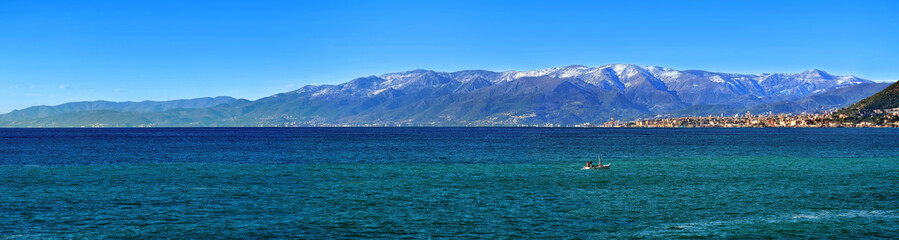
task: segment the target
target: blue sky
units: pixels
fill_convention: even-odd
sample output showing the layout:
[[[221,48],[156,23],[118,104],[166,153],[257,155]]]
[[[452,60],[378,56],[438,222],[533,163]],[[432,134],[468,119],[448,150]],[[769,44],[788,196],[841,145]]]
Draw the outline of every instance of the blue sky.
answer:
[[[125,101],[178,99],[222,95],[255,99],[313,84],[339,83],[363,76],[417,69],[448,71],[468,69],[505,70],[528,70],[576,64],[595,66],[613,63],[626,63],[738,73],[793,72],[816,68],[835,74],[851,74],[873,80],[899,80],[899,1],[523,1],[87,1],[0,1],[0,113],[35,105],[54,105],[72,101],[102,100]]]

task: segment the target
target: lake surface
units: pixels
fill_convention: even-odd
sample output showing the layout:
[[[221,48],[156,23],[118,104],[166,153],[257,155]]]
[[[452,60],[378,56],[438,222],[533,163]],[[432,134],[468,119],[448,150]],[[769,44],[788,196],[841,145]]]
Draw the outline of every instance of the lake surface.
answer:
[[[177,128],[173,129],[0,129],[0,239],[120,238],[576,238],[899,238],[899,129],[577,129],[507,128]],[[586,162],[600,154],[610,170],[580,170]]]

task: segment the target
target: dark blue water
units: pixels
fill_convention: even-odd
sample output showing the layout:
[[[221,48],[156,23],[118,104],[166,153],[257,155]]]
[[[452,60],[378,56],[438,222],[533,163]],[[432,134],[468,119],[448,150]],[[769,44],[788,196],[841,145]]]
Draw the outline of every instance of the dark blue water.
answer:
[[[591,238],[899,238],[899,129],[577,129],[497,128],[188,128],[184,129],[0,129],[0,239],[97,238]],[[580,170],[581,165],[602,153],[604,163],[612,162],[611,170]]]

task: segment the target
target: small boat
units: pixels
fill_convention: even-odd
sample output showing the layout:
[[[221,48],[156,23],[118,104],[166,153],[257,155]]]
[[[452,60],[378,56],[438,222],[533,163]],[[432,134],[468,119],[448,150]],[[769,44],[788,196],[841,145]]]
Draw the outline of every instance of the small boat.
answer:
[[[598,155],[598,161],[596,165],[592,165],[592,162],[588,162],[588,165],[583,167],[582,169],[586,170],[591,169],[609,169],[611,164],[611,163],[603,165],[601,162],[601,159]]]
[[[586,169],[608,169],[610,168],[610,164],[607,164],[603,165],[598,165],[588,166],[590,167],[584,166],[582,169],[588,170]]]

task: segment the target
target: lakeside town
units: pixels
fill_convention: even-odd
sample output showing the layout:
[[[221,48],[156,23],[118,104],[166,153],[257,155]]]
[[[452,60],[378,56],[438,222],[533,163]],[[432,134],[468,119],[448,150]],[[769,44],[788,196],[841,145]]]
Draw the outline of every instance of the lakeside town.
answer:
[[[522,124],[501,122],[474,123],[460,126],[469,127],[488,127],[495,126],[518,127],[546,127],[550,128],[561,127],[592,128],[899,128],[899,108],[891,108],[860,112],[847,113],[836,110],[818,113],[782,114],[756,114],[748,113],[729,116],[698,116],[668,117],[660,116],[655,118],[626,121],[614,119],[601,124],[585,123],[572,125],[547,123],[541,124]],[[260,124],[254,127],[428,127],[445,126],[438,123],[424,124],[386,122],[382,123],[336,123],[332,124],[311,122],[291,122],[276,124]],[[80,127],[87,128],[121,127],[99,123]],[[159,127],[150,124],[136,126],[142,128]]]
[[[749,113],[730,116],[680,117],[645,119],[630,121],[610,121],[598,126],[587,123],[575,126],[579,127],[614,127],[637,128],[895,128],[899,127],[899,108],[873,110],[866,113],[847,114],[836,111],[831,111],[823,113],[783,114],[753,114]]]
[[[729,116],[710,116],[660,117],[649,119],[641,119],[629,121],[617,120],[611,120],[601,124],[585,123],[572,125],[547,123],[541,124],[523,124],[502,122],[473,123],[462,127],[490,127],[494,126],[556,128],[561,127],[592,128],[899,128],[899,108],[892,108],[861,112],[844,113],[836,109],[821,113],[779,114],[756,114],[748,113]],[[349,123],[330,124],[314,123],[298,123],[295,122],[281,125],[259,125],[259,127],[427,127],[446,126],[435,122],[428,124],[400,123],[363,123],[359,124]]]

